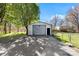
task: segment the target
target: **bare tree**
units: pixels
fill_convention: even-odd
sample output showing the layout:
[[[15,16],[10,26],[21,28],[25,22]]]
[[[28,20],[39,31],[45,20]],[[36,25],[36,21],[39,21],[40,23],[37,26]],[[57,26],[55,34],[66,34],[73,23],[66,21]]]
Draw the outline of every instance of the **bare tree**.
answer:
[[[67,20],[71,22],[75,27],[76,28],[76,32],[79,32],[79,6],[74,7],[76,8],[70,10],[67,16]]]
[[[54,16],[53,16],[52,20],[50,22],[53,26],[54,31],[55,30],[58,20],[58,16],[56,15]]]

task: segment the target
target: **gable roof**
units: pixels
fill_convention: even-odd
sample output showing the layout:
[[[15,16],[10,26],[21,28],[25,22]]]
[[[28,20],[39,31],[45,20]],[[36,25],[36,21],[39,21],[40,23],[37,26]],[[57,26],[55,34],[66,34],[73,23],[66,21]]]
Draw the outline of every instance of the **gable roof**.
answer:
[[[39,21],[39,22],[32,23],[31,25],[37,24],[40,23],[48,24],[49,25],[53,25],[46,22]]]

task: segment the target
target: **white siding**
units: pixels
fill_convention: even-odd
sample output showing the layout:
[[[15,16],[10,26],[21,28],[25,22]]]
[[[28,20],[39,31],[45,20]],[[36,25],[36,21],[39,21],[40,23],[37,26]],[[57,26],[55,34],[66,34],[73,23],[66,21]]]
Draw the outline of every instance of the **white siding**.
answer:
[[[32,25],[28,25],[28,35],[32,35]]]
[[[52,29],[51,24],[43,23],[43,22],[35,23],[28,26],[28,35],[33,35],[35,31],[38,36],[39,33],[41,35],[43,34],[43,35],[47,35],[47,28],[50,28],[50,35],[52,34],[51,29]],[[37,28],[35,28],[36,30],[34,31],[33,27],[34,25],[39,25],[42,26],[41,29],[37,30],[38,27]],[[44,28],[43,26],[45,26]],[[33,32],[34,31],[34,32]]]

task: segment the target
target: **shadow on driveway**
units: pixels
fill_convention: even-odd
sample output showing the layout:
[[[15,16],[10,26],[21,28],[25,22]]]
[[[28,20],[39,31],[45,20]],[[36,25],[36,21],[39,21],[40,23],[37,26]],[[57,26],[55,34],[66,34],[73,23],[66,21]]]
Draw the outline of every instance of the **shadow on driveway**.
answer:
[[[37,55],[42,56],[72,56],[70,54],[60,48],[63,46],[65,46],[57,40],[55,39],[51,36],[23,36],[25,37],[14,38],[6,42],[7,41],[0,42],[0,55],[3,56],[39,56]],[[5,42],[7,43],[4,43]]]

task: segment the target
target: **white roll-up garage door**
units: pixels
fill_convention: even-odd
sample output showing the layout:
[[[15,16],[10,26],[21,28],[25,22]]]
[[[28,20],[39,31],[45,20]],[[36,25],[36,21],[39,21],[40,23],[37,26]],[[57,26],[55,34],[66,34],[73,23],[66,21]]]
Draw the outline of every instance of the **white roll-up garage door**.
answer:
[[[46,26],[44,25],[33,25],[33,35],[46,35]]]

